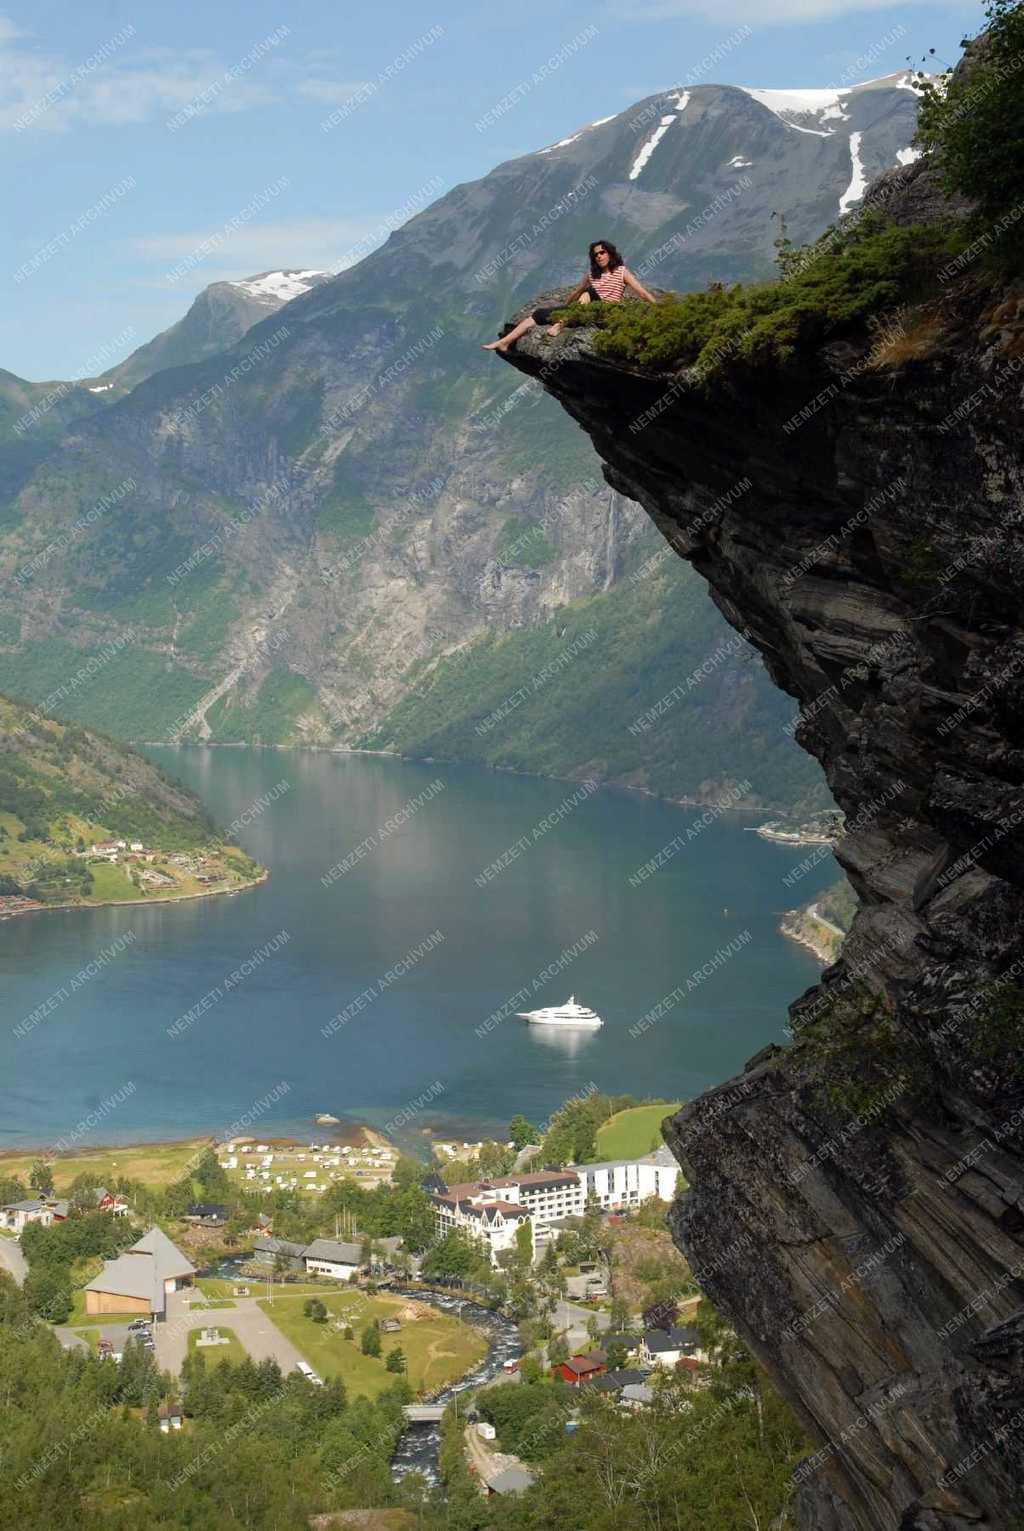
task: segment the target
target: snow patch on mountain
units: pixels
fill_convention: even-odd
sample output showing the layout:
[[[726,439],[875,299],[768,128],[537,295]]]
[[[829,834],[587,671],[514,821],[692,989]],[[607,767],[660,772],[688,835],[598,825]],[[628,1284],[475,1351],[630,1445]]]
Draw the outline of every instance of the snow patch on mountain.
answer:
[[[546,154],[550,153],[555,149],[567,146],[577,141],[582,135],[582,131],[565,138],[552,145],[542,149],[536,152],[542,154]]]
[[[901,165],[909,165],[921,158],[923,151],[912,146],[897,150],[896,157],[897,162]]]
[[[828,117],[843,116],[839,98],[847,92],[836,89],[764,89],[739,86],[739,89],[777,116],[786,126],[795,130],[824,137],[832,136],[833,129],[813,129],[790,120],[790,116],[813,117],[824,120]]]
[[[729,167],[738,169],[751,167],[753,162],[740,155],[735,155],[728,163]]]
[[[843,214],[856,202],[862,198],[867,187],[867,178],[864,166],[860,156],[860,148],[862,137],[861,132],[855,132],[850,135],[850,146],[852,173],[850,184],[839,200],[839,213]]]
[[[575,133],[535,152],[539,154],[548,154],[559,148],[568,146],[579,140],[585,132],[612,121],[617,114],[613,114],[610,116],[604,117],[588,124]]]
[[[628,177],[631,181],[637,179],[648,162],[657,146],[669,128],[677,119],[675,115],[663,115],[660,120],[659,125],[654,132],[641,148],[629,170]]]
[[[251,296],[260,299],[275,300],[284,304],[309,291],[313,284],[311,279],[328,274],[318,270],[281,270],[259,274],[254,277],[235,281],[228,284]]]

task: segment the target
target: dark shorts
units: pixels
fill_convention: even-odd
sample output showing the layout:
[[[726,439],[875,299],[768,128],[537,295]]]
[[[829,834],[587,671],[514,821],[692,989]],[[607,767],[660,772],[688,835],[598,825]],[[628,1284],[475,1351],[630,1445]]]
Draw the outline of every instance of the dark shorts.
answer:
[[[532,312],[532,317],[536,325],[549,325],[552,321],[552,316],[568,305],[563,304],[552,307],[538,308]],[[602,301],[596,293],[591,292],[590,299],[593,304]]]

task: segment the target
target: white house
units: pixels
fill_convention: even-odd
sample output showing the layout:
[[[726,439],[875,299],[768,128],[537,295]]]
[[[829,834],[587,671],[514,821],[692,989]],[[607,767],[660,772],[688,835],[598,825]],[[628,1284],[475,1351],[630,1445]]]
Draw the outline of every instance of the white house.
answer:
[[[317,1238],[303,1250],[302,1258],[306,1271],[312,1274],[326,1275],[339,1280],[350,1281],[358,1275],[363,1263],[360,1244],[321,1238]]]
[[[0,1226],[19,1235],[28,1223],[37,1222],[45,1226],[50,1226],[54,1220],[53,1206],[43,1199],[30,1199],[0,1206]]]
[[[307,1273],[325,1275],[339,1280],[350,1281],[357,1277],[367,1263],[363,1257],[363,1247],[360,1243],[318,1238],[302,1250],[301,1258]],[[393,1258],[403,1242],[398,1236],[373,1240],[373,1247],[385,1261]]]
[[[673,1326],[669,1329],[649,1329],[644,1332],[639,1349],[638,1358],[641,1364],[648,1367],[674,1368],[684,1359],[693,1362],[707,1361],[707,1356],[700,1346],[700,1336],[694,1328]]]

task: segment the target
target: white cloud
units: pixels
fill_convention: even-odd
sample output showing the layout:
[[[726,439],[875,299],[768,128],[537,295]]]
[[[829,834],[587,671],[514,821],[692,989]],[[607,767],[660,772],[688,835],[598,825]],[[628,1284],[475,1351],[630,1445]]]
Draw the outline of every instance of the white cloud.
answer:
[[[689,16],[724,23],[745,23],[758,30],[804,22],[840,19],[845,16],[874,11],[893,9],[893,0],[650,0],[630,13],[632,19],[658,20]],[[906,0],[913,5],[934,5],[936,0]],[[956,0],[939,0],[940,4],[952,5]]]
[[[139,49],[136,29],[130,24],[96,40],[87,56],[71,58],[44,49],[0,14],[0,133],[63,132],[90,126],[113,126],[162,120],[180,128],[196,117],[250,110],[290,100],[337,104],[359,91],[362,83],[327,77],[332,62],[325,58],[297,60],[286,55],[290,29],[286,24],[264,35],[254,35],[237,57],[219,57],[206,49]]]
[[[129,247],[136,256],[166,269],[153,275],[158,286],[167,286],[173,272],[185,268],[188,280],[174,279],[176,290],[198,289],[214,281],[234,280],[267,270],[297,268],[340,271],[367,254],[366,241],[379,235],[378,243],[385,237],[380,216],[267,222],[229,230],[224,226],[157,234],[132,240]]]

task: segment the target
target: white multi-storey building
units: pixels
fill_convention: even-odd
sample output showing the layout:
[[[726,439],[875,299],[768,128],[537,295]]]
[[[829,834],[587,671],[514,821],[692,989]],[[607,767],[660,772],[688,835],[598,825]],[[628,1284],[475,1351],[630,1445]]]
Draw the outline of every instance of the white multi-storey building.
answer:
[[[497,1264],[497,1254],[514,1247],[517,1229],[529,1219],[534,1255],[537,1250],[537,1235],[564,1218],[582,1216],[585,1209],[586,1190],[576,1170],[540,1172],[453,1185],[433,1195],[439,1238],[456,1228],[484,1243],[489,1251],[492,1264]]]
[[[628,1209],[655,1198],[668,1201],[674,1197],[679,1173],[679,1165],[667,1147],[661,1147],[652,1153],[635,1160],[617,1161],[581,1166],[573,1171],[579,1176],[584,1201],[591,1200],[603,1208],[614,1209]]]

